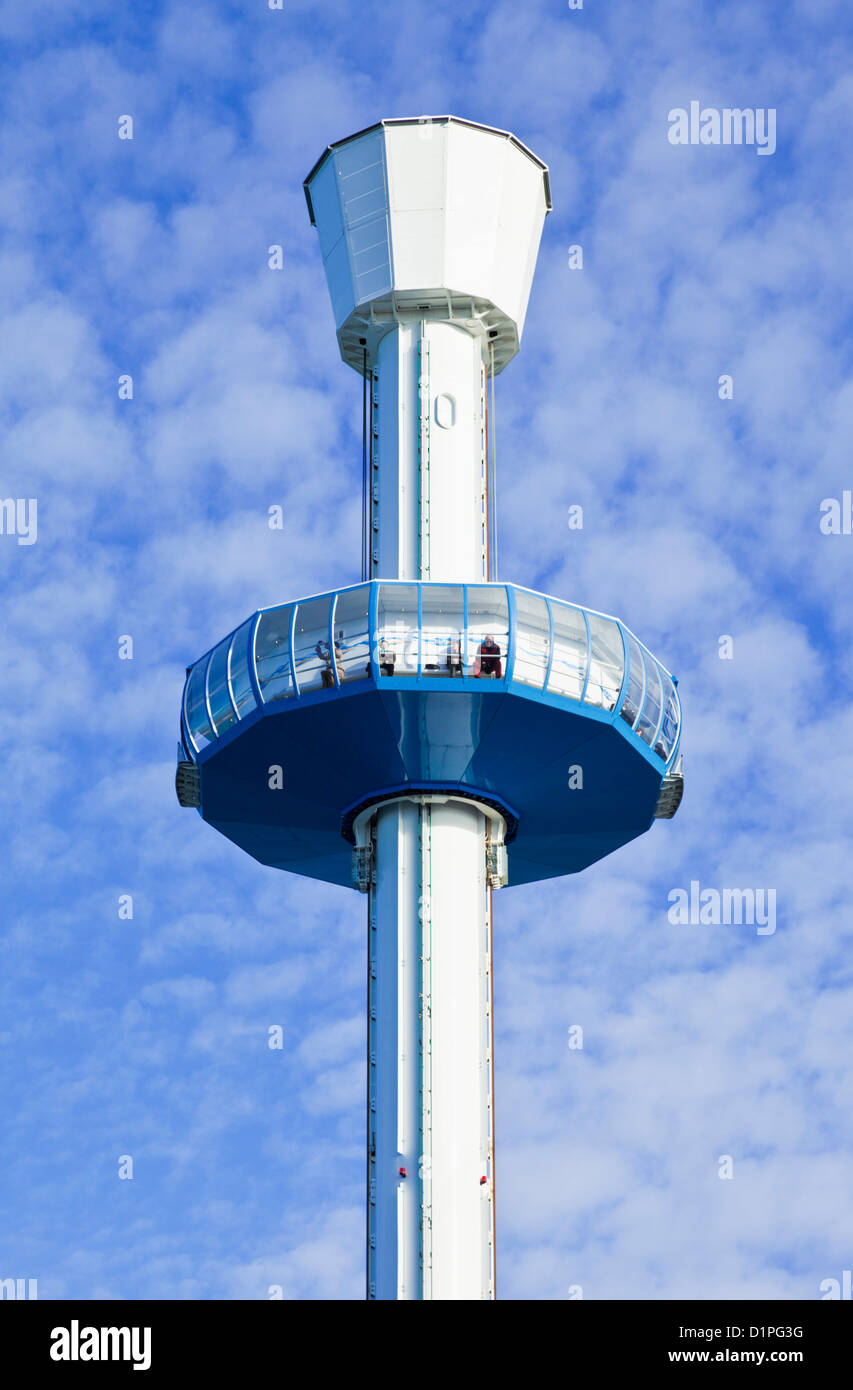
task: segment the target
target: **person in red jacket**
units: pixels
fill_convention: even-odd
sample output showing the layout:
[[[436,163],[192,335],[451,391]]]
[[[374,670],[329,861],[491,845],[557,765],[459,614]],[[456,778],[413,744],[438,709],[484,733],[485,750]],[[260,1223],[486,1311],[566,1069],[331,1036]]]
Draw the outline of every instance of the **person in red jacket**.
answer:
[[[480,645],[480,669],[477,676],[487,675],[502,678],[501,648],[495,643],[493,636],[489,633]]]

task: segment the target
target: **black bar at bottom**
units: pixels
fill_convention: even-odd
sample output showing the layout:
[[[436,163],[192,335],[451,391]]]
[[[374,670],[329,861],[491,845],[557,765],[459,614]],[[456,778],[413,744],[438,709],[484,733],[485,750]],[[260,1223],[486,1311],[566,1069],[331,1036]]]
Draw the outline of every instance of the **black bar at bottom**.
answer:
[[[327,1377],[333,1362],[346,1369],[363,1351],[361,1338],[386,1332],[377,1304],[273,1301],[266,1302],[106,1301],[5,1301],[0,1304],[0,1341],[4,1369],[14,1366],[16,1378],[128,1376],[142,1384],[187,1372],[224,1379],[233,1374],[296,1374],[303,1381],[306,1371]],[[814,1375],[843,1364],[853,1328],[851,1301],[623,1301],[579,1301],[504,1304],[499,1328],[491,1324],[488,1309],[479,1314],[462,1304],[456,1368],[470,1355],[483,1365],[498,1345],[513,1346],[539,1364],[544,1353],[569,1376],[571,1366],[592,1371],[657,1372],[664,1368],[686,1371],[705,1366],[751,1366],[759,1371],[785,1366]],[[429,1317],[421,1333],[443,1332],[444,1317],[459,1318],[461,1305],[444,1304]]]

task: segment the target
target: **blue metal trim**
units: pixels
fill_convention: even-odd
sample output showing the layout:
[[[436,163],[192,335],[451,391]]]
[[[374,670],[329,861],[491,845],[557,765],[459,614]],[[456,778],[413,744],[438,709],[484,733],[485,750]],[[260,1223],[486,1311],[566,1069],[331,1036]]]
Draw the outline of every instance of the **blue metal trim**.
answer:
[[[200,751],[196,743],[189,725],[187,710],[187,695],[190,681],[194,667],[190,667],[189,673],[186,677],[181,701],[182,709],[182,737],[185,749],[191,761],[195,761],[189,752],[190,747],[197,758]],[[187,745],[187,738],[189,742],[189,749]]]
[[[240,628],[237,628],[231,638],[226,655],[226,687],[233,712],[236,720],[240,722],[240,714],[235,700],[231,683],[231,656],[234,644],[234,640]]]
[[[516,650],[516,637],[517,615],[514,592],[511,585],[503,585],[507,600],[508,626],[508,636],[506,666],[506,679],[511,682],[514,678]]]
[[[188,732],[185,727],[182,716],[180,723],[180,740],[182,749],[185,755],[186,760],[191,761],[195,761],[193,754],[195,750],[193,749],[188,737]]]
[[[377,648],[378,642],[378,612],[379,582],[375,580],[370,580],[370,593],[368,597],[368,628],[369,658],[372,680],[377,681],[379,677],[378,654]]]
[[[638,711],[634,722],[631,727],[635,733],[638,729],[641,721],[647,693],[648,685],[645,654],[641,643],[635,637],[640,653],[643,670],[643,680],[641,697],[638,704]]]
[[[463,623],[462,646],[462,677],[463,683],[469,679],[467,670],[468,660],[468,585],[463,583]]]
[[[380,676],[377,685],[382,690],[402,690],[439,691],[452,684],[458,694],[463,694],[461,684],[449,675],[439,676],[432,674],[422,676],[410,675]],[[502,692],[506,693],[510,683],[503,677],[499,679],[495,678],[482,682],[477,678],[471,677],[471,690],[482,689],[484,693],[490,691],[496,694]],[[528,686],[523,683],[515,683],[513,689],[535,690],[535,687]]]
[[[418,656],[416,678],[420,680],[422,673],[423,635],[422,610],[422,583],[418,581],[417,586],[418,639]]]
[[[262,614],[260,610],[256,615],[247,635],[247,658],[250,680],[257,707],[262,708],[265,702],[261,689],[256,666],[256,639]]]
[[[654,751],[654,749],[663,721],[665,710],[665,687],[660,667],[656,659],[652,656],[654,662],[657,669],[660,686],[661,695],[660,700],[660,712],[658,722],[652,734],[650,745]]]
[[[329,611],[329,626],[328,631],[329,653],[332,669],[334,686],[339,689],[341,683],[338,676],[336,653],[336,649],[334,643],[334,619],[337,601],[339,595],[337,591],[330,596]]]
[[[549,651],[542,691],[546,691],[547,689],[552,667],[554,651],[554,627],[553,614],[550,599],[544,595],[549,622]]]
[[[212,656],[216,649],[214,646],[207,658],[204,677],[204,689],[205,703],[211,734],[211,738],[216,738],[216,727],[213,719],[209,696],[209,675]]]
[[[624,627],[620,620],[616,620],[623,646],[623,676],[618,697],[613,710],[614,718],[620,715],[622,706],[627,693],[630,673],[630,658],[629,645]]]
[[[675,762],[680,748],[682,729],[683,710],[679,692],[676,685],[675,692],[678,708],[678,732],[675,744],[667,764],[667,768]]]
[[[580,703],[584,704],[590,676],[591,666],[591,636],[589,623],[586,610],[581,607],[579,610],[583,616],[587,639],[587,651],[586,668],[584,682],[580,698]]]
[[[300,605],[297,601],[292,607],[289,640],[289,655],[292,684],[295,698],[299,698],[300,692],[296,676],[295,657],[294,651],[295,639],[295,626],[297,613]]]

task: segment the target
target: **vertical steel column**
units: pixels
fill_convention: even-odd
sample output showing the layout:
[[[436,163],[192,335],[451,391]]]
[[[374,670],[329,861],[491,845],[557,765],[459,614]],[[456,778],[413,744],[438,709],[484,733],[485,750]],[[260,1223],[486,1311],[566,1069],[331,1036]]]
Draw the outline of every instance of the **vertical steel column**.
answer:
[[[493,1296],[493,1198],[491,1100],[491,903],[486,864],[487,823],[483,810],[467,804],[400,801],[377,808],[373,833],[375,858],[369,895],[368,1170],[368,1297],[375,1299],[486,1299]],[[483,339],[453,324],[412,315],[380,340],[372,389],[375,404],[371,477],[372,577],[481,583],[488,576],[489,520],[485,435],[486,373]]]
[[[369,894],[368,1112],[368,1297],[372,1299],[418,1299],[422,1297],[421,1183],[419,1176],[421,1145],[420,983],[421,963],[419,809],[414,803],[398,802],[378,810],[375,830],[376,866]]]
[[[402,322],[381,339],[377,355],[374,394],[376,401],[372,435],[374,448],[372,558],[371,577],[478,582],[487,578],[489,525],[484,431],[486,382],[483,341],[449,322],[414,319]]]
[[[402,800],[377,809],[374,833],[376,866],[369,894],[368,1165],[368,1297],[372,1299],[489,1299],[494,1293],[491,1006],[491,898],[486,875],[486,819],[478,806],[455,802],[418,804]]]

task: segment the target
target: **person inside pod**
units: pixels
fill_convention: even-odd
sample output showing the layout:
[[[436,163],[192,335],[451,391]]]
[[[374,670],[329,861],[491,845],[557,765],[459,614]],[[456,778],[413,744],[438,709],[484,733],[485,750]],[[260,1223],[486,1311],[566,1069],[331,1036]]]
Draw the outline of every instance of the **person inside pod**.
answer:
[[[500,679],[502,675],[501,649],[495,642],[493,635],[487,634],[480,646],[480,668],[477,676],[493,676]]]

